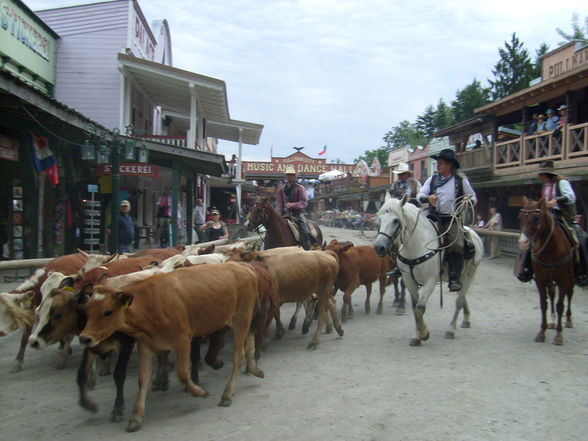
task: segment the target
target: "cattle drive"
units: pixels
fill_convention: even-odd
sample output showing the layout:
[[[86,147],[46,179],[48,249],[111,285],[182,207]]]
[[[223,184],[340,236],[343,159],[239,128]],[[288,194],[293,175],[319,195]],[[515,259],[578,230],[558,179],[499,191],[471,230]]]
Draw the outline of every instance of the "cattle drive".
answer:
[[[306,348],[317,350],[322,333],[338,332],[324,344],[330,346],[345,334],[341,323],[354,318],[352,295],[361,285],[365,286],[365,315],[371,312],[370,297],[373,283],[378,282],[380,294],[376,313],[383,314],[386,288],[394,282],[396,315],[404,315],[404,286],[409,290],[416,329],[409,345],[418,347],[432,335],[424,321],[428,298],[446,281],[450,292],[456,292],[456,307],[444,337],[455,339],[458,315],[463,311],[462,329],[471,327],[471,311],[466,295],[474,283],[483,252],[482,240],[464,222],[465,213],[475,204],[475,196],[463,181],[464,188],[453,193],[449,210],[432,215],[403,196],[397,199],[388,194],[378,213],[379,231],[371,246],[335,239],[323,244],[321,231],[305,240],[278,215],[266,198],[259,199],[249,214],[248,225],[269,227],[265,234],[223,245],[202,244],[143,250],[133,254],[94,254],[81,251],[51,260],[11,292],[0,293],[0,338],[22,328],[23,338],[13,371],[22,370],[25,344],[40,350],[59,344],[58,369],[66,369],[76,336],[84,348],[76,376],[80,407],[96,413],[98,406],[91,392],[96,386],[96,360],[103,362],[100,374],[110,374],[110,358],[117,358],[113,374],[116,391],[110,421],[119,422],[125,418],[124,386],[135,346],[138,350],[139,389],[126,431],[137,431],[144,425],[148,389],[164,391],[170,389],[169,370],[172,365],[184,390],[196,398],[209,395],[198,373],[201,362],[200,346],[208,340],[209,346],[203,362],[217,370],[225,366],[220,353],[229,337],[232,345],[232,368],[218,405],[230,407],[237,390],[237,382],[243,363],[246,373],[264,379],[262,353],[269,349],[269,329],[275,320],[276,340],[287,335],[279,313],[285,303],[297,304],[288,329],[295,330],[298,310],[304,309],[303,335],[309,332],[316,319],[316,328]],[[542,314],[541,329],[534,341],[543,342],[547,328],[556,328],[555,344],[562,345],[562,317],[567,299],[566,327],[572,328],[571,307],[574,279],[572,256],[575,245],[556,224],[544,201],[525,200],[520,216],[522,248],[530,248]],[[431,192],[436,184],[427,182],[417,197],[422,201],[444,208],[443,193]],[[552,316],[557,309],[557,323],[547,323],[547,299],[551,302]],[[336,307],[338,290],[343,292],[339,314]],[[158,362],[152,382],[154,356]],[[305,219],[295,218],[300,229]],[[560,292],[555,301],[555,286]]]

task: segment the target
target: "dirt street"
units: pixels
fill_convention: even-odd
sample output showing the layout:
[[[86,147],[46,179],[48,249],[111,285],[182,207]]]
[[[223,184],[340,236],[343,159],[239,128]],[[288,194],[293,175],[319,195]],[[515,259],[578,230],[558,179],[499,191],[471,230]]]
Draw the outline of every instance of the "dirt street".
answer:
[[[378,294],[372,297],[372,312],[368,317],[363,310],[365,290],[362,286],[352,297],[356,317],[344,324],[345,336],[324,335],[316,352],[305,349],[311,335],[301,336],[300,325],[279,341],[273,341],[259,362],[266,378],[240,375],[233,405],[229,408],[216,407],[230,372],[230,343],[222,351],[226,366],[218,372],[204,366],[199,377],[211,396],[200,400],[184,393],[173,373],[169,392],[149,392],[143,429],[134,435],[124,432],[137,392],[137,357],[133,354],[126,386],[126,422],[113,425],[108,420],[115,393],[112,377],[99,377],[93,396],[101,408],[94,415],[78,407],[75,375],[81,352],[76,340],[73,355],[64,370],[54,370],[58,355],[55,346],[43,352],[28,349],[22,373],[9,373],[21,333],[0,339],[0,440],[168,440],[304,440],[519,441],[575,441],[585,439],[588,432],[588,291],[576,290],[573,305],[575,329],[564,329],[564,346],[550,344],[555,331],[548,331],[546,344],[532,342],[541,322],[535,285],[518,283],[512,275],[513,258],[484,259],[469,297],[472,314],[472,329],[458,329],[455,341],[443,338],[454,307],[454,297],[444,289],[445,307],[440,310],[438,289],[431,298],[425,316],[432,338],[417,349],[408,345],[415,326],[409,305],[404,316],[394,314],[392,288],[388,289],[382,316],[375,314]],[[356,232],[325,227],[325,237],[364,243]],[[293,308],[283,308],[286,324]],[[339,309],[342,301],[339,293],[337,304]],[[16,286],[3,284],[2,289]]]

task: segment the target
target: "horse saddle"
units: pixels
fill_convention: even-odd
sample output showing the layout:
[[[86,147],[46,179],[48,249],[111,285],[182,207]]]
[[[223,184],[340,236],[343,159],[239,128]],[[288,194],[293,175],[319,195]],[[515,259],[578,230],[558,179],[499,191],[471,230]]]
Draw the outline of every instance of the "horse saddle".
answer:
[[[299,227],[296,221],[296,217],[287,216],[283,218],[287,221],[290,228],[296,241],[300,242],[300,236]],[[308,220],[304,220],[310,232],[311,238],[315,240],[318,239],[318,232],[314,223],[315,222],[308,222]]]

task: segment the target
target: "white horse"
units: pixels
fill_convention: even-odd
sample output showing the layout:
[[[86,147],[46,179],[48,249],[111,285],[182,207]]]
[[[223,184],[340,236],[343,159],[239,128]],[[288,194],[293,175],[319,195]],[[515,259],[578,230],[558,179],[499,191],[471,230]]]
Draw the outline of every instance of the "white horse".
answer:
[[[411,295],[413,312],[416,324],[416,336],[410,340],[410,346],[418,346],[429,338],[429,332],[424,322],[424,314],[427,302],[439,281],[441,260],[440,243],[437,231],[432,222],[427,219],[424,213],[412,204],[406,204],[406,196],[401,200],[395,199],[386,194],[386,199],[378,214],[380,225],[379,233],[374,243],[375,250],[381,256],[388,252],[393,242],[399,245],[399,257],[397,263],[402,273],[403,280]],[[466,294],[483,255],[483,244],[478,235],[472,230],[466,227],[475,247],[475,258],[465,261],[461,276],[462,288],[457,294],[456,309],[445,335],[449,340],[455,337],[457,316],[463,307],[464,317],[461,328],[470,328],[470,311],[466,298]],[[447,281],[447,271],[443,271],[443,281]]]

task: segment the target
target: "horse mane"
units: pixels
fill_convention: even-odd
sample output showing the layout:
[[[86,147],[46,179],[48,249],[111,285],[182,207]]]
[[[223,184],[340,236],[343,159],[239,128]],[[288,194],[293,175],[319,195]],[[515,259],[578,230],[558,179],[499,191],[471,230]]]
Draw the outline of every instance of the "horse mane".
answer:
[[[400,215],[415,223],[420,209],[414,205],[409,203],[405,203],[404,206],[401,206],[401,200],[393,198],[385,202],[380,209],[377,214],[381,215],[386,213]]]

